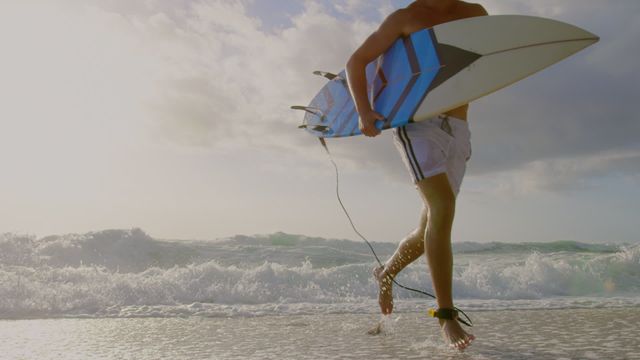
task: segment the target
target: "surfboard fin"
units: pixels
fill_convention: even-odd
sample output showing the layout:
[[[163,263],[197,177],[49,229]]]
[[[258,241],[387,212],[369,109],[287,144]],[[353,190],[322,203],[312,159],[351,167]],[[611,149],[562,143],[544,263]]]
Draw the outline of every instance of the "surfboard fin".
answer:
[[[334,80],[338,80],[344,84],[346,86],[348,86],[347,80],[342,76],[333,73],[321,71],[314,71],[313,74],[316,75],[324,77],[330,81]]]
[[[330,127],[329,126],[321,125],[315,125],[303,124],[299,126],[298,127],[298,128],[303,129],[309,129],[313,131],[324,133],[326,133],[330,131]]]
[[[314,71],[313,74],[327,78],[328,80],[332,80],[336,78],[338,78],[344,80],[343,78],[338,75],[329,72],[319,71]]]
[[[316,132],[323,134],[331,133],[331,129],[328,125],[314,124],[308,124],[305,117],[304,123],[297,128],[303,129],[307,129],[311,131]],[[291,106],[291,109],[296,110],[301,110],[318,117],[321,122],[325,122],[326,118],[320,109],[315,108],[307,106]]]
[[[319,117],[321,121],[325,122],[325,117],[321,110],[317,108],[306,106],[291,106],[291,109],[296,110],[301,110],[311,114]]]

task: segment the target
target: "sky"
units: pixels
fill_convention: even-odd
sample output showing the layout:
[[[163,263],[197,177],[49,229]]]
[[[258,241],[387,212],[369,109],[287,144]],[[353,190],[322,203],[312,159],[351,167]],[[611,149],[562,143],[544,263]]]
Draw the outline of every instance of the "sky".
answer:
[[[278,231],[331,238],[357,239],[336,200],[334,170],[316,139],[297,128],[302,119],[289,105],[306,105],[325,82],[313,70],[339,71],[350,54],[392,10],[406,6],[410,1],[378,0],[184,0],[28,0],[0,2],[0,100],[0,231],[40,236],[139,227],[155,238],[212,240],[240,234],[268,234]],[[640,75],[636,68],[640,50],[640,3],[636,0],[489,0],[481,2],[490,14],[521,14],[547,17],[575,24],[602,37],[599,43],[519,83],[471,103],[469,115],[473,152],[458,200],[453,241],[504,242],[573,240],[587,242],[638,242],[638,215],[640,208],[640,118],[634,108],[640,99]],[[396,242],[415,228],[422,203],[387,132],[374,139],[356,137],[328,142],[340,168],[342,198],[360,231],[371,240]]]

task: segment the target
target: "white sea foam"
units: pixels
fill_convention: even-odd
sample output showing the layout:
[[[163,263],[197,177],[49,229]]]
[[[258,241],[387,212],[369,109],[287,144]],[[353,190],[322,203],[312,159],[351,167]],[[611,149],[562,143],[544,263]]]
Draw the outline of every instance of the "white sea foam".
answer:
[[[377,286],[370,274],[373,264],[366,245],[357,242],[319,239],[281,234],[259,237],[237,237],[216,242],[157,241],[138,229],[124,231],[114,230],[77,235],[51,236],[40,239],[9,234],[0,235],[0,318],[16,318],[38,316],[180,316],[189,315],[220,316],[305,313],[368,312],[376,311]],[[469,244],[456,255],[454,291],[459,302],[476,309],[525,308],[579,306],[596,307],[604,304],[626,306],[640,304],[640,246],[589,245],[569,252],[565,244],[510,244],[485,246]],[[405,285],[422,289],[431,289],[431,283],[423,262],[417,262],[396,278]],[[414,302],[421,301],[412,293],[399,289],[395,292],[399,302],[411,310]],[[393,249],[393,245],[375,244],[385,258]],[[568,248],[576,248],[576,242]]]

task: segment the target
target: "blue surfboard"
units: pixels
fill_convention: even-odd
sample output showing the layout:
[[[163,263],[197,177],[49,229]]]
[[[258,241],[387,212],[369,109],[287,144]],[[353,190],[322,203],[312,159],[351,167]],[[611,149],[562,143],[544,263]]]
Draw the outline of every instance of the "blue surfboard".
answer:
[[[458,20],[415,32],[394,42],[386,52],[366,67],[369,99],[376,111],[385,117],[375,125],[382,130],[398,127],[445,112],[502,88],[545,68],[598,41],[598,37],[575,26],[549,19],[528,16],[510,15],[499,15]],[[320,138],[345,137],[361,134],[358,124],[359,117],[348,88],[344,69],[337,74],[314,72],[330,80],[307,105],[291,107],[306,112],[301,128]]]

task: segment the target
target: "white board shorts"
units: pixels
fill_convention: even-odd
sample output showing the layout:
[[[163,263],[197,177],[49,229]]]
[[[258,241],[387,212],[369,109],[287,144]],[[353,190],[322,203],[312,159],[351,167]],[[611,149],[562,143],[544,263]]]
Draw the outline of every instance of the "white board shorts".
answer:
[[[394,142],[415,184],[426,178],[443,173],[447,175],[452,190],[457,197],[466,169],[466,163],[471,157],[470,133],[467,121],[448,116],[441,115],[422,121],[413,123],[393,129]]]

